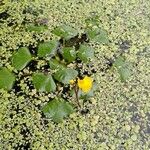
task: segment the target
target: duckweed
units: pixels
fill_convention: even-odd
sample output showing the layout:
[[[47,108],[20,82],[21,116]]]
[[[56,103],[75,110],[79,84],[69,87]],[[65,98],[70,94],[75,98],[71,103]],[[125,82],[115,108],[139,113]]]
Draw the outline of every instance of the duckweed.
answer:
[[[78,30],[78,34],[82,34],[86,25],[85,20],[92,16],[98,16],[99,26],[108,32],[109,40],[109,45],[103,45],[92,42],[88,43],[96,50],[96,55],[94,67],[98,72],[94,75],[98,85],[98,90],[93,98],[94,100],[84,102],[82,109],[88,109],[87,113],[81,114],[80,110],[71,114],[70,118],[66,119],[60,124],[53,123],[45,118],[42,113],[40,108],[50,100],[56,96],[51,93],[37,93],[31,84],[31,77],[20,78],[26,71],[32,74],[33,70],[22,70],[18,75],[16,83],[11,91],[0,89],[0,149],[6,150],[27,149],[38,150],[36,149],[44,150],[48,149],[53,150],[63,149],[82,150],[82,149],[93,150],[126,149],[146,150],[150,149],[150,145],[149,140],[150,136],[149,132],[150,120],[150,91],[150,61],[149,57],[150,43],[149,28],[150,2],[146,0],[129,0],[123,1],[112,0],[108,1],[98,0],[71,0],[67,1],[61,0],[25,1],[11,1],[7,0],[0,3],[0,25],[1,29],[0,33],[0,67],[6,67],[12,70],[10,58],[19,47],[30,46],[34,49],[42,41],[46,42],[50,40],[58,37],[50,32],[56,27],[66,24]],[[121,82],[117,70],[111,69],[110,64],[121,55],[126,58],[127,61],[132,62],[133,66],[132,74],[129,81]],[[23,27],[30,23],[34,23],[42,18],[49,20],[46,23],[48,30],[38,33],[28,31]],[[33,61],[32,67],[37,66]]]

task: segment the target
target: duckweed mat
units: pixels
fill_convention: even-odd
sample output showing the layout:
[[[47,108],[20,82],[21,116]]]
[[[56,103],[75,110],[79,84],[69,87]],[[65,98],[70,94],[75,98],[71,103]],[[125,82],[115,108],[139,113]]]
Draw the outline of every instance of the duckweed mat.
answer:
[[[0,89],[0,150],[9,150],[63,150],[150,150],[150,1],[146,0],[112,0],[108,1],[102,0],[39,0],[32,1],[28,0],[2,0],[0,3],[0,67],[6,67],[13,71],[10,59],[13,53],[21,46],[36,47],[39,41],[47,41],[56,38],[51,32],[53,28],[62,24],[66,24],[73,27],[81,34],[85,26],[86,19],[95,15],[99,17],[100,26],[108,32],[109,40],[109,45],[91,43],[95,51],[96,58],[94,66],[97,71],[95,79],[98,84],[98,89],[94,97],[84,103],[82,107],[82,111],[76,111],[68,118],[61,123],[57,124],[45,118],[42,113],[40,108],[54,96],[50,93],[37,93],[30,83],[31,79],[27,77],[22,78],[14,87],[11,91],[7,91]],[[131,77],[125,82],[121,82],[117,70],[109,68],[112,64],[111,60],[120,55],[121,53],[127,61],[131,62],[133,67]],[[48,31],[36,34],[26,30],[26,26],[31,23],[36,23],[48,26]],[[35,71],[34,62],[31,66],[32,70],[26,69],[20,72],[20,76],[23,74]],[[46,67],[41,60],[38,67]]]

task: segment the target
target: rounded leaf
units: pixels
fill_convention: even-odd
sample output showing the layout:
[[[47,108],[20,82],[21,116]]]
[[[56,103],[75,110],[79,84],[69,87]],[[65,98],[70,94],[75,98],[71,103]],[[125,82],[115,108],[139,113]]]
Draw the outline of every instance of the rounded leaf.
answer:
[[[99,28],[92,29],[90,28],[88,29],[87,30],[87,34],[89,39],[92,41],[100,43],[107,44],[109,41],[107,32],[103,29]]]
[[[65,60],[69,62],[69,63],[75,60],[76,58],[76,53],[75,48],[70,47],[67,47],[63,48],[63,53],[62,53]]]
[[[39,33],[43,32],[48,29],[48,27],[43,25],[37,26],[33,24],[31,24],[27,26],[27,31],[33,32],[32,31]]]
[[[65,25],[61,25],[61,26],[55,28],[52,32],[54,34],[58,36],[63,37],[66,39],[69,39],[77,35],[78,34],[77,30],[76,30],[70,26]]]
[[[35,73],[32,78],[33,78],[33,83],[36,89],[41,92],[49,92],[57,90],[56,89],[56,85],[51,75],[46,75],[42,73]]]
[[[58,43],[57,41],[49,41],[51,42],[46,42],[39,44],[38,49],[38,56],[40,57],[44,57],[48,55],[51,56],[55,55],[57,49]]]
[[[128,80],[131,75],[131,70],[127,67],[123,67],[119,69],[118,70],[119,75],[120,73],[120,78],[123,83],[125,81]]]
[[[92,15],[92,16],[86,19],[85,18],[85,22],[87,26],[98,26],[100,23],[99,19],[100,21],[99,16],[95,15]]]
[[[68,102],[64,102],[66,101],[62,99],[57,100],[59,99],[55,99],[51,101],[45,105],[42,109],[43,112],[47,118],[51,118],[53,121],[58,123],[63,121],[63,119],[69,115],[74,111],[72,105],[71,106]]]
[[[94,58],[94,50],[90,47],[87,45],[81,45],[79,49],[79,51],[77,55],[79,59],[80,58],[83,62],[87,62],[91,57],[91,59]]]
[[[115,60],[114,65],[115,67],[119,68],[125,65],[125,58],[121,56],[119,57]]]
[[[10,72],[7,68],[0,68],[0,88],[2,88],[7,90],[11,90],[12,86],[13,87],[15,80],[15,75]]]
[[[72,80],[76,78],[78,74],[78,72],[76,70],[67,68],[65,69],[64,69],[57,71],[54,75],[54,77],[56,80],[65,84],[69,84],[70,82],[70,80]]]
[[[57,69],[61,69],[65,67],[62,63],[61,65],[59,61],[55,59],[51,59],[49,62],[50,68],[53,70]]]
[[[13,54],[12,59],[12,67],[13,65],[15,69],[20,70],[21,70],[26,67],[27,64],[31,61],[32,57],[28,48],[24,47],[20,47],[22,48],[19,48],[17,52]]]
[[[119,57],[115,60],[114,65],[116,67],[118,72],[120,76],[121,81],[123,82],[127,80],[128,78],[129,80],[129,76],[130,77],[132,73],[131,72],[131,64],[128,62],[126,62],[124,57],[121,56]]]

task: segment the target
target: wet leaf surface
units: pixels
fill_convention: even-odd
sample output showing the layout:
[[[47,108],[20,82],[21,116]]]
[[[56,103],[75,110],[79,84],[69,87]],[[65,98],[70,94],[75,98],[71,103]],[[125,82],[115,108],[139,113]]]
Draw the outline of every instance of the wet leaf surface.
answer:
[[[51,75],[45,75],[42,73],[35,73],[32,78],[33,78],[33,83],[36,89],[40,92],[49,92],[57,90],[56,89],[56,85]]]
[[[30,53],[28,48],[24,47],[20,48],[19,48],[17,52],[13,54],[12,59],[12,65],[13,65],[15,69],[20,70],[21,70],[26,67],[27,64],[31,61],[32,57]]]
[[[57,100],[59,99],[55,99],[51,101],[45,105],[42,109],[43,113],[47,116],[45,117],[52,119],[54,122],[59,123],[57,122],[61,122],[64,120],[62,119],[66,117],[74,111],[72,106],[67,102],[66,103],[63,99]]]
[[[12,86],[13,87],[15,80],[15,75],[12,73],[6,68],[0,68],[0,90],[2,88],[7,90],[11,90]]]

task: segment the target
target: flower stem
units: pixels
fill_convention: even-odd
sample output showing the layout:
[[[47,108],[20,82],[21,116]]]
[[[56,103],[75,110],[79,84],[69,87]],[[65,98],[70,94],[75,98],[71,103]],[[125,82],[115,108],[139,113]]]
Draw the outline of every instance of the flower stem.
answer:
[[[77,86],[74,86],[75,94],[77,103],[80,108],[81,108],[81,105],[80,104],[78,95],[79,89]]]

